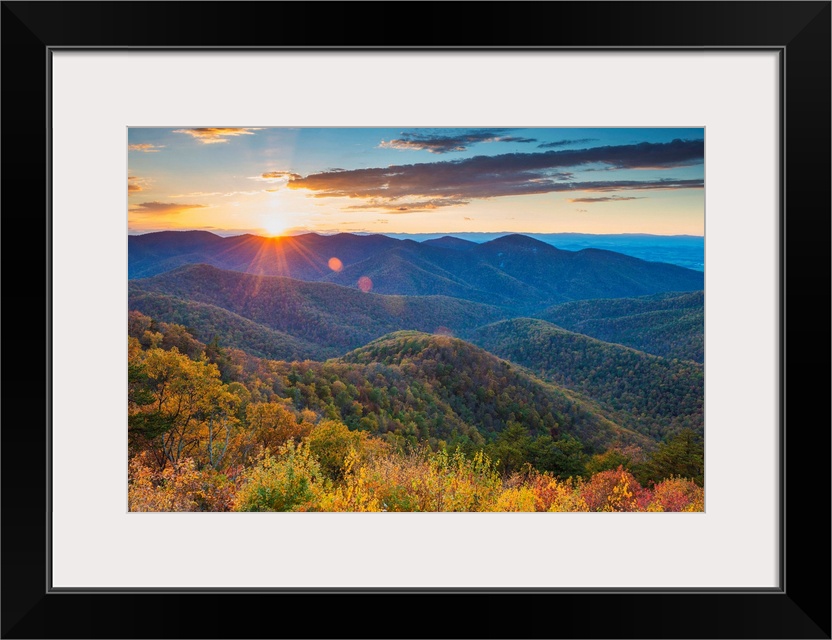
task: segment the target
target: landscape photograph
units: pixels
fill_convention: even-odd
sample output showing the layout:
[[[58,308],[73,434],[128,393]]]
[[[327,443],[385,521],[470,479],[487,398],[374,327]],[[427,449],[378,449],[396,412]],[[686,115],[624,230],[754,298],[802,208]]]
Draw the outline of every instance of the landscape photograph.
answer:
[[[361,127],[173,126],[127,129],[128,310],[127,509],[138,512],[698,512],[705,511],[704,338],[704,128]]]

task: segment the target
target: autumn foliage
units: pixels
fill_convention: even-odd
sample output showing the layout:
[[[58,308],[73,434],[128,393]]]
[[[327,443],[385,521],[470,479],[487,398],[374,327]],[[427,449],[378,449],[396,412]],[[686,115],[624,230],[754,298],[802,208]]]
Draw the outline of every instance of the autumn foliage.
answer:
[[[468,441],[466,446],[435,440],[411,442],[382,432],[373,433],[344,423],[332,409],[314,410],[300,397],[306,386],[359,414],[365,410],[354,406],[348,383],[333,379],[323,392],[312,376],[297,381],[298,394],[292,396],[280,382],[265,375],[263,362],[250,359],[236,362],[215,345],[202,345],[180,325],[153,325],[148,317],[133,313],[130,319],[128,421],[129,432],[128,503],[129,511],[179,511],[522,512],[618,512],[705,511],[701,463],[695,438],[684,433],[648,455],[641,451],[610,449],[590,457],[582,455],[580,443],[573,438],[530,437],[513,422],[499,435],[483,445]],[[371,402],[384,403],[384,397],[369,390]],[[532,462],[539,460],[551,465],[549,470],[538,469]]]

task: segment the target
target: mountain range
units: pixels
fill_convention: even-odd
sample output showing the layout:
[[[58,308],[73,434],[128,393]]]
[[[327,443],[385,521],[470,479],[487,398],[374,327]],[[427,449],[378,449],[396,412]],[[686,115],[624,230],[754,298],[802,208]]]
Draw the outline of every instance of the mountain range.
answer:
[[[703,273],[674,265],[652,262],[601,249],[566,251],[524,235],[512,234],[479,244],[451,237],[418,242],[379,235],[338,234],[329,236],[314,234],[268,238],[246,235],[224,238],[205,231],[169,231],[128,237],[128,272],[131,279],[153,276],[184,265],[203,263],[223,269],[263,276],[279,276],[305,281],[328,282],[356,289],[363,287],[376,293],[413,296],[441,295],[533,313],[553,305],[575,300],[642,296],[661,292],[702,290],[704,283]]]

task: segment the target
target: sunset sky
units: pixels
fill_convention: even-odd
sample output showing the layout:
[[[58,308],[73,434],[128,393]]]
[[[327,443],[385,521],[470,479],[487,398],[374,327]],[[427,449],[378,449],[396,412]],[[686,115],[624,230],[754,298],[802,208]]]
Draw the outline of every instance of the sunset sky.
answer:
[[[244,233],[271,235],[304,232],[440,233],[475,232],[704,234],[704,129],[587,128],[445,128],[269,128],[254,127],[178,128],[131,128],[128,132],[128,217],[130,234],[173,229],[202,229],[225,235]]]

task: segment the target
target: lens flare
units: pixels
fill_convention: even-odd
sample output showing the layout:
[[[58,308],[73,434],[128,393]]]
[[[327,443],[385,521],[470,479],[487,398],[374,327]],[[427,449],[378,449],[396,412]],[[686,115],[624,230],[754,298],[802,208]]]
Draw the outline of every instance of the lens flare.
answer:
[[[370,278],[366,276],[361,276],[358,281],[358,287],[362,292],[367,293],[371,290],[373,286],[373,282]]]
[[[331,257],[328,262],[328,265],[331,270],[336,272],[340,272],[343,268],[343,264],[341,260],[336,257]]]

